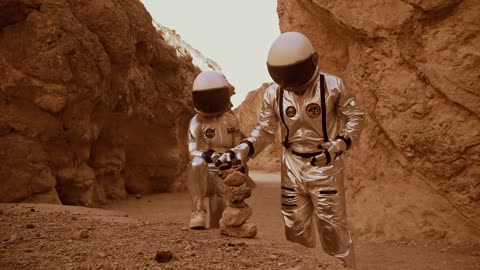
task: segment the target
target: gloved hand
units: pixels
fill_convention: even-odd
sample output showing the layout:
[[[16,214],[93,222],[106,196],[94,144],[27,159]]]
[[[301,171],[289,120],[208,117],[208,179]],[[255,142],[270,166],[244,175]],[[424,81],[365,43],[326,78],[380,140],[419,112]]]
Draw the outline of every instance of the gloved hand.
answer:
[[[232,148],[223,154],[218,159],[215,164],[218,167],[224,163],[230,163],[234,160],[236,159],[240,161],[243,161],[247,159],[250,151],[250,146],[246,143],[240,143],[239,145],[233,148]]]
[[[218,160],[221,155],[213,150],[211,149],[207,150],[207,151],[202,153],[202,158],[204,158],[207,162],[208,163],[214,163]]]
[[[311,163],[312,166],[324,166],[329,164],[339,156],[343,154],[347,149],[347,145],[344,141],[340,139],[335,139],[337,140],[330,141],[319,145],[319,149],[323,149],[323,153],[312,158]]]

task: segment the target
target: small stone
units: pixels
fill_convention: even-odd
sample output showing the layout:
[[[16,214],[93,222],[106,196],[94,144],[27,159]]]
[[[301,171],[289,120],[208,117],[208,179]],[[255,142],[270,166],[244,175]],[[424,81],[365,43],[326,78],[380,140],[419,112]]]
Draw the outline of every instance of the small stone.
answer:
[[[280,267],[286,264],[282,262],[279,262],[277,265]]]
[[[189,229],[189,228],[185,226],[180,229],[183,231],[188,231]]]
[[[77,220],[78,218],[74,216],[73,215],[72,220]]]
[[[97,257],[104,258],[108,255],[107,254],[103,252],[99,252],[97,255],[99,256]]]
[[[35,209],[33,208],[30,209],[31,212],[35,212]]]
[[[329,263],[325,262],[322,263],[321,264],[320,262],[319,267],[326,269],[328,269],[329,265]]]
[[[446,248],[442,249],[441,248],[440,252],[445,252],[449,250]]]
[[[155,260],[160,263],[162,263],[167,262],[171,260],[173,255],[171,251],[167,250],[163,250],[158,252],[157,252],[155,256]]]
[[[33,224],[26,224],[26,228],[27,228],[31,229],[35,227]]]
[[[135,198],[136,196],[136,199],[142,199],[142,195],[140,194],[136,194]]]
[[[230,246],[225,249],[228,253],[229,252],[234,251],[234,247]]]
[[[187,245],[185,248],[185,250],[191,250],[193,247],[191,245]]]
[[[244,242],[238,242],[237,245],[243,247],[241,246],[246,246],[246,243]]]
[[[471,256],[479,257],[480,255],[480,251],[472,251],[471,254]]]
[[[270,257],[267,257],[271,260],[277,260],[278,258],[278,256],[276,255],[272,255],[274,254],[268,256]]]
[[[248,259],[242,259],[240,260],[240,264],[242,264],[244,266],[248,267],[252,266],[252,265]]]
[[[80,234],[80,238],[83,239],[87,239],[89,236],[88,231],[84,230],[86,231],[82,231]]]
[[[15,243],[17,240],[17,235],[15,234],[11,235],[10,238],[5,242],[10,243]]]

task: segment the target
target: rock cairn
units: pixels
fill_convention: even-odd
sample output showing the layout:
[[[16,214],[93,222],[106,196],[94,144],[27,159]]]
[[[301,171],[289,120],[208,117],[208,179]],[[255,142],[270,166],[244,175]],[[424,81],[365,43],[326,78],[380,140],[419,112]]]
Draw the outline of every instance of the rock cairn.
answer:
[[[224,211],[220,220],[220,232],[225,235],[244,238],[251,238],[256,236],[257,232],[256,224],[246,221],[252,216],[252,208],[243,201],[251,196],[252,189],[245,186],[248,180],[248,176],[238,171],[235,171],[228,175],[223,181],[226,187],[225,194],[228,204]]]

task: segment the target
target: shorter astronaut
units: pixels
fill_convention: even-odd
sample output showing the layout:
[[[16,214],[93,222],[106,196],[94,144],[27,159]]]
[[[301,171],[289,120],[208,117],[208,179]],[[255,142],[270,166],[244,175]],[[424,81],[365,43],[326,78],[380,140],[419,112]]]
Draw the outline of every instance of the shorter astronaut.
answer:
[[[190,120],[188,135],[188,146],[191,160],[188,167],[188,187],[192,200],[192,213],[189,225],[190,229],[207,229],[207,210],[204,202],[204,198],[209,198],[209,228],[218,228],[220,219],[226,204],[224,196],[224,185],[222,179],[219,175],[219,168],[215,166],[215,161],[229,149],[239,144],[242,138],[240,133],[238,121],[231,111],[231,86],[223,74],[213,71],[204,71],[198,75],[194,81],[192,96],[194,107],[197,114]]]

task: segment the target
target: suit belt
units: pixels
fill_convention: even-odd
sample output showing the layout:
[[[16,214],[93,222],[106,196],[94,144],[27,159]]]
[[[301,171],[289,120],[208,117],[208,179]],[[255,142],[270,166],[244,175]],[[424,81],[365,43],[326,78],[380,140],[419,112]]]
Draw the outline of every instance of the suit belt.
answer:
[[[292,154],[293,154],[300,157],[305,158],[311,158],[319,155],[323,153],[323,151],[310,153],[302,153],[292,150],[291,149]]]

